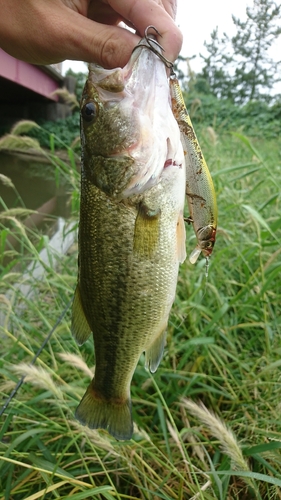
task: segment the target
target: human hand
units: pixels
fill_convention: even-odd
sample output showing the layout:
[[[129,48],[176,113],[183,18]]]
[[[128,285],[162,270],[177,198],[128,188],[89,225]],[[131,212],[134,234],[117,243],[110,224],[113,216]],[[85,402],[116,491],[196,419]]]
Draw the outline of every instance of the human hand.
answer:
[[[128,61],[133,49],[139,41],[139,36],[117,25],[121,21],[134,28],[142,38],[145,28],[154,24],[163,37],[159,40],[165,51],[165,57],[172,61],[176,59],[181,48],[182,36],[174,21],[176,9],[176,0],[4,0],[0,0],[1,15],[0,20],[0,47],[14,57],[35,64],[49,64],[69,59],[97,63],[106,68],[123,67]]]

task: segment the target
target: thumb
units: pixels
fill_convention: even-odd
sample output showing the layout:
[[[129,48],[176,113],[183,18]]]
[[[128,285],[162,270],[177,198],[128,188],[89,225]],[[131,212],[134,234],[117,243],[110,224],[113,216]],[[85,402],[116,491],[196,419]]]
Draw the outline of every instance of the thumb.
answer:
[[[124,67],[130,58],[133,49],[141,38],[128,30],[117,26],[112,26],[95,22],[73,11],[69,11],[67,18],[64,16],[64,23],[60,22],[59,30],[55,30],[56,43],[53,50],[53,57],[57,60],[62,60],[66,59],[79,60],[87,62],[94,62],[106,68]]]
[[[1,3],[0,30],[0,47],[14,57],[30,63],[43,65],[60,62],[66,59],[79,60],[87,62],[95,62],[106,68],[123,67],[129,59],[134,46],[138,43],[139,37],[127,30],[117,26],[112,26],[98,23],[71,9],[61,2],[32,0],[21,2],[16,0]],[[17,8],[17,16],[13,15]]]

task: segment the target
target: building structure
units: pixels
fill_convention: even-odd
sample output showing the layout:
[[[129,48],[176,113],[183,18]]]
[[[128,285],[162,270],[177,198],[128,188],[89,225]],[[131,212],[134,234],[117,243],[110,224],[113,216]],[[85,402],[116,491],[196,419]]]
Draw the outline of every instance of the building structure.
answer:
[[[38,66],[16,59],[0,48],[0,132],[10,128],[12,124],[21,119],[29,119],[36,120],[41,118],[47,120],[54,120],[68,116],[71,112],[70,107],[61,101],[59,97],[54,93],[57,89],[65,87],[72,93],[75,89],[75,78],[71,77],[64,77],[61,73],[61,65],[45,66]]]

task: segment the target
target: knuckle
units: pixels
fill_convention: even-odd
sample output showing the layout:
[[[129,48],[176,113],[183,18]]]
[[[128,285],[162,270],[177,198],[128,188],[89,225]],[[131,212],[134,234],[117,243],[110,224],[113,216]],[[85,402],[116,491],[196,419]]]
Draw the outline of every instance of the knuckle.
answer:
[[[109,38],[105,40],[104,40],[101,46],[100,54],[103,67],[106,68],[113,68],[116,64],[116,57],[118,50],[118,40],[112,37]]]
[[[120,35],[114,34],[109,38],[105,39],[102,44],[100,54],[103,67],[107,69],[111,69],[119,66],[123,67],[129,59],[131,54],[132,48],[130,43],[124,43],[125,41]]]

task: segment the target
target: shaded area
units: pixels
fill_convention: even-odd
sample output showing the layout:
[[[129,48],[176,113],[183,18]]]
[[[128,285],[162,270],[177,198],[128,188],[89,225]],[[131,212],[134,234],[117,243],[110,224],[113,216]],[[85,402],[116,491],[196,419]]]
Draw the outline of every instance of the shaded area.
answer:
[[[3,259],[2,263],[5,267],[14,257],[14,253],[4,255],[6,250],[19,250],[21,243],[16,228],[13,227],[12,221],[5,217],[5,211],[10,209],[19,208],[24,208],[37,211],[28,215],[22,219],[22,223],[25,229],[32,231],[40,229],[43,234],[52,235],[57,229],[57,217],[65,219],[69,217],[71,212],[70,201],[70,185],[65,181],[58,184],[55,179],[54,168],[50,163],[49,159],[39,152],[25,151],[10,152],[4,151],[0,151],[0,173],[9,180],[2,179],[0,183],[0,197],[1,205],[0,210],[3,211],[3,227],[9,230],[3,250]]]
[[[60,88],[65,87],[71,92],[74,92],[76,80],[72,77],[63,77],[57,70],[50,66],[37,66],[15,59],[0,48],[0,133],[4,133],[17,121],[21,119],[31,119],[36,120],[40,119],[51,120],[55,120],[69,116],[71,111],[68,105],[62,102],[53,92]]]

